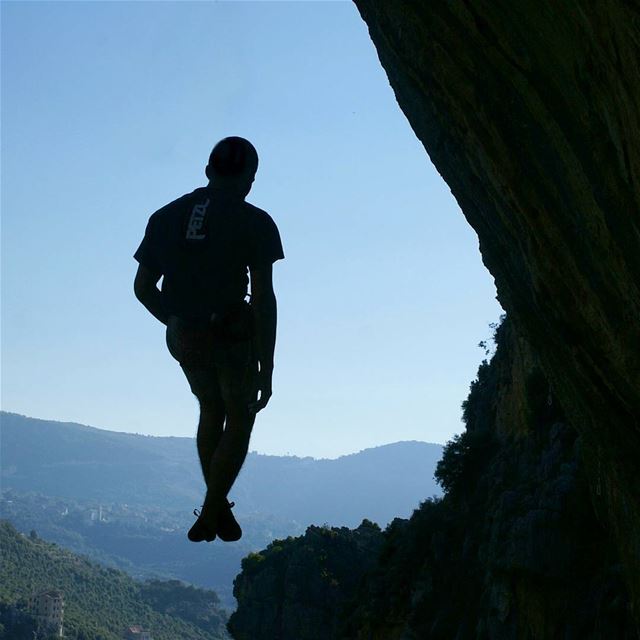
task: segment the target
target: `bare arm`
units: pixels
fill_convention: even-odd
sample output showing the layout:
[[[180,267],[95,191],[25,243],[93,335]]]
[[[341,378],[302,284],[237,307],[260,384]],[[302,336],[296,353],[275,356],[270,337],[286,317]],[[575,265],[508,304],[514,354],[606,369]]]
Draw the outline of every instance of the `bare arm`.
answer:
[[[260,399],[250,407],[253,411],[257,412],[266,406],[272,394],[272,375],[274,363],[274,356],[276,337],[277,315],[277,304],[272,282],[272,264],[269,263],[250,269],[251,281],[252,305],[255,313],[256,323],[256,343],[260,368],[259,381]]]
[[[156,285],[160,279],[161,275],[140,264],[137,271],[134,282],[134,292],[136,297],[147,309],[154,317],[164,324],[167,324],[167,316],[162,302],[161,293]]]

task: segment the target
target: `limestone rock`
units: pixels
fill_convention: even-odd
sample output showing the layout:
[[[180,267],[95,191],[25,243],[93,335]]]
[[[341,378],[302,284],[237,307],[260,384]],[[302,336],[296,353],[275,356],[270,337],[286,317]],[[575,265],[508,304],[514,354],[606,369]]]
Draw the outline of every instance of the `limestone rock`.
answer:
[[[499,299],[520,335],[525,336],[569,419],[582,437],[585,463],[595,509],[615,540],[637,612],[640,608],[640,408],[640,8],[628,0],[589,0],[582,2],[539,2],[535,0],[452,0],[446,2],[355,0],[402,110],[477,233],[484,262],[495,278]]]

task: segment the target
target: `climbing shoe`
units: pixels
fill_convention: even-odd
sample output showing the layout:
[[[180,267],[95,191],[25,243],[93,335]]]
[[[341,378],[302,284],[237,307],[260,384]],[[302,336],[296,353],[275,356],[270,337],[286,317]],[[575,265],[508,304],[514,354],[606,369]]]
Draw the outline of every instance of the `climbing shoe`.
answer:
[[[187,534],[188,539],[193,542],[205,541],[210,542],[214,540],[216,536],[215,532],[211,532],[210,530],[200,517],[200,513],[198,509],[194,509],[193,513],[198,518]]]
[[[231,510],[235,503],[225,499],[224,503],[220,511],[216,531],[217,536],[223,541],[227,542],[236,541],[240,539],[242,535],[242,531]]]

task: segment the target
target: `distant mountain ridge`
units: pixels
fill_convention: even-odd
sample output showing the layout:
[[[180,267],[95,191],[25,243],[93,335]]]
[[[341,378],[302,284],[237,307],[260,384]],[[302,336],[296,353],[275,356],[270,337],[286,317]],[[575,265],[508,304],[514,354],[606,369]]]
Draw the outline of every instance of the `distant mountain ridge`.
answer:
[[[35,419],[8,412],[0,412],[1,441],[0,466],[3,487],[77,499],[155,506],[168,509],[190,509],[201,504],[203,486],[194,438],[148,436],[109,431],[83,425]],[[320,459],[250,454],[232,492],[238,514],[274,514],[305,526],[313,523],[355,527],[366,517],[383,526],[396,517],[408,517],[421,501],[440,492],[432,476],[442,451],[441,445],[412,441],[385,445],[335,459]]]

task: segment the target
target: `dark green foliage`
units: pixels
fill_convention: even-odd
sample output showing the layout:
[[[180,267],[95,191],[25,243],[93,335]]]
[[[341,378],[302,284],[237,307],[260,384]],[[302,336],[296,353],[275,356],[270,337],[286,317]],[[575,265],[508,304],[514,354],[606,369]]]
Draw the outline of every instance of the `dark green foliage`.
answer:
[[[434,476],[446,494],[466,491],[470,485],[478,476],[486,466],[488,460],[491,455],[493,442],[489,431],[466,431],[461,434],[457,434],[445,446],[442,459],[438,462]]]
[[[397,519],[387,529],[377,564],[362,583],[361,591],[345,613],[341,632],[340,639],[392,637],[385,627],[419,629],[422,633],[406,637],[448,639],[455,638],[463,619],[477,617],[478,607],[474,592],[477,587],[478,569],[473,562],[477,549],[454,508],[445,499],[426,499],[408,520]]]
[[[55,588],[63,592],[65,601],[64,630],[69,639],[114,640],[121,638],[123,629],[128,625],[139,624],[151,631],[155,640],[169,640],[177,637],[183,640],[208,640],[225,637],[223,613],[216,611],[217,597],[213,593],[187,586],[176,581],[166,584],[158,582],[142,584],[121,571],[99,567],[86,559],[39,539],[35,540],[20,534],[7,521],[0,521],[0,547],[2,551],[2,563],[0,567],[0,602],[7,604],[23,603],[34,591]]]
[[[0,601],[0,640],[33,640],[37,625],[36,620],[26,611],[24,602],[17,604],[11,604]]]
[[[355,592],[364,574],[374,563],[383,535],[378,525],[365,519],[357,529],[337,528],[310,526],[303,536],[275,541],[260,553],[250,554],[242,563],[243,572],[236,578],[233,593],[242,601],[250,600],[257,605],[255,610],[248,609],[233,614],[229,622],[229,629],[237,640],[255,640],[259,638],[274,638],[302,640],[322,640],[336,637],[338,620],[344,605]],[[277,603],[293,603],[294,609]]]
[[[220,627],[221,619],[220,603],[216,593],[188,585],[178,580],[161,581],[157,580],[150,580],[140,585],[140,594],[142,599],[149,604],[157,611],[180,618],[200,628],[205,632]]]
[[[483,360],[478,369],[477,378],[471,382],[469,396],[462,403],[462,420],[468,430],[471,425],[472,430],[476,426],[485,404],[487,397],[487,392],[490,382],[489,377],[490,367],[487,361]]]
[[[464,432],[456,435],[445,445],[442,458],[437,464],[434,477],[445,493],[462,494],[473,483],[487,466],[495,446],[492,430],[495,417],[495,399],[498,382],[494,361],[499,361],[503,356],[504,331],[503,326],[506,316],[502,316],[500,322],[490,325],[494,332],[493,339],[496,349],[490,364],[484,359],[479,366],[476,379],[471,382],[469,394],[462,404],[462,418],[466,428]]]
[[[467,431],[475,431],[479,430],[488,431],[492,428],[494,422],[497,391],[499,382],[497,374],[498,363],[504,358],[504,339],[506,327],[506,315],[501,315],[499,323],[490,323],[493,333],[493,341],[495,348],[491,361],[483,360],[478,368],[476,379],[471,382],[469,395],[462,403],[462,418]]]

